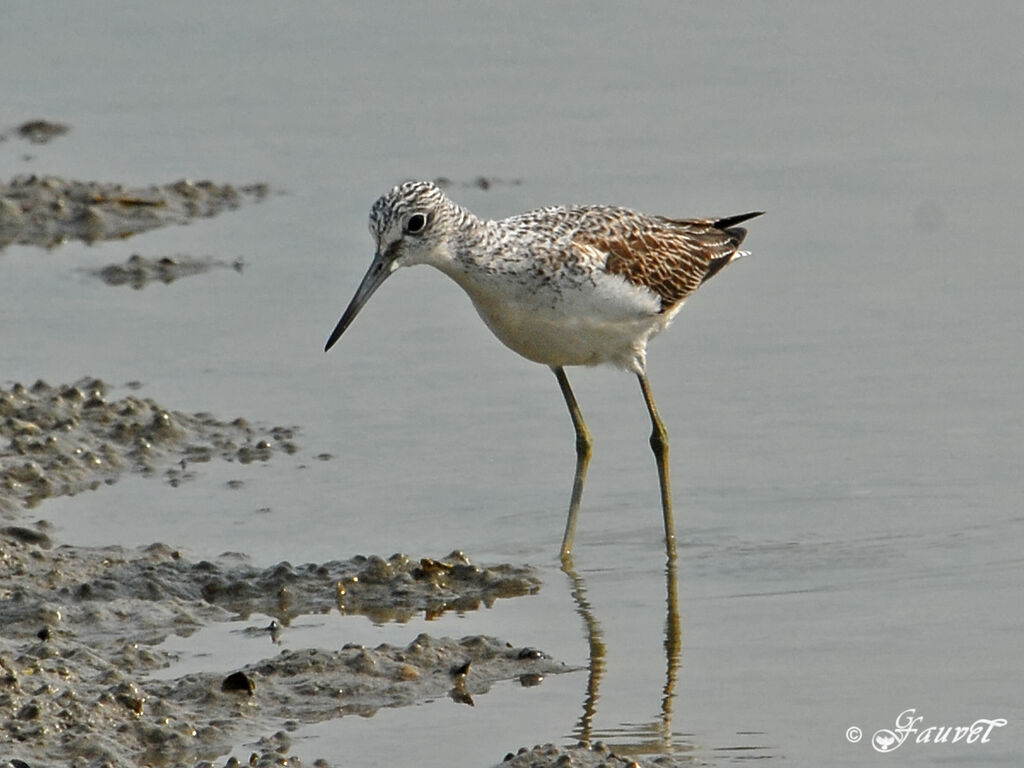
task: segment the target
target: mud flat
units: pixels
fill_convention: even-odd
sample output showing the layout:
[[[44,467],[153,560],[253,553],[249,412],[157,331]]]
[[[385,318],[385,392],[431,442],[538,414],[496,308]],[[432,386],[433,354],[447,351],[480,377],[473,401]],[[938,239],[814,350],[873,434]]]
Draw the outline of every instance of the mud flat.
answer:
[[[497,768],[584,768],[681,768],[703,763],[695,762],[693,754],[634,756],[618,754],[600,741],[589,743],[580,742],[573,746],[564,747],[552,744],[536,745],[530,748],[523,747],[514,753],[508,753]]]
[[[223,422],[207,413],[186,414],[165,408],[152,399],[129,396],[116,399],[109,397],[111,386],[97,378],[84,378],[74,383],[52,386],[40,380],[28,387],[17,383],[0,390],[0,512],[21,504],[31,507],[48,497],[73,494],[111,482],[127,470],[150,475],[161,473],[174,485],[191,476],[190,466],[217,458],[245,463],[268,460],[280,452],[291,454],[297,450],[294,427],[257,427],[241,418]]]
[[[129,187],[119,184],[69,180],[54,176],[22,175],[0,185],[0,248],[12,243],[52,247],[71,239],[91,242],[125,237],[159,227],[174,224],[184,224],[197,217],[211,217],[223,211],[237,208],[245,202],[263,200],[269,191],[265,184],[235,185],[184,179],[170,183],[140,187]]]
[[[503,178],[483,176],[478,176],[471,180],[456,180],[446,177],[437,177],[433,180],[435,184],[443,189],[447,189],[455,187],[474,188],[485,191],[490,189],[495,186],[519,186],[523,183],[522,179],[516,178],[507,179]]]
[[[239,273],[243,270],[244,264],[241,259],[228,262],[210,257],[195,257],[185,254],[155,258],[148,258],[138,254],[133,254],[122,264],[112,264],[96,270],[88,270],[89,274],[112,286],[130,285],[134,289],[139,290],[154,282],[169,284],[181,278],[204,273],[216,269],[231,269]]]
[[[240,554],[226,554],[213,561],[193,561],[164,543],[138,549],[57,545],[46,522],[25,524],[26,510],[53,496],[99,487],[127,470],[157,475],[174,484],[188,477],[195,463],[216,460],[253,462],[296,451],[294,428],[254,426],[244,420],[223,421],[208,414],[184,414],[134,395],[114,399],[103,380],[85,378],[71,384],[14,384],[0,391],[0,537],[0,757],[12,766],[212,765],[243,743],[256,744],[256,751],[227,759],[226,765],[303,765],[290,751],[288,732],[304,724],[445,697],[470,705],[496,681],[513,679],[528,687],[570,668],[532,647],[515,647],[493,637],[446,638],[421,634],[401,646],[290,649],[244,667],[172,677],[179,655],[160,646],[171,635],[187,637],[212,623],[243,620],[255,614],[273,617],[272,625],[252,630],[274,638],[288,632],[296,617],[333,612],[364,615],[377,622],[404,622],[419,614],[434,618],[448,611],[471,611],[501,599],[534,594],[541,584],[530,568],[508,565],[480,566],[458,551],[443,558],[367,557],[294,566],[285,562],[261,569]]]
[[[442,560],[374,557],[295,567],[285,563],[259,570],[235,555],[216,562],[192,562],[170,547],[157,543],[144,549],[53,547],[45,531],[9,526],[0,532],[0,709],[0,754],[28,765],[199,765],[227,754],[237,743],[264,738],[250,764],[278,765],[290,743],[285,732],[303,724],[448,696],[468,705],[498,680],[517,679],[524,685],[539,685],[544,675],[569,669],[536,649],[511,646],[492,637],[438,638],[421,633],[407,645],[288,650],[242,668],[156,680],[149,673],[172,666],[177,656],[156,646],[170,634],[188,636],[206,624],[264,612],[279,619],[272,631],[285,632],[294,615],[335,610],[379,616],[467,607],[537,590],[538,583],[527,568],[477,566],[458,553]]]
[[[12,135],[35,144],[45,144],[69,132],[70,127],[62,123],[41,119],[32,119],[24,122],[18,126],[14,130],[0,133],[0,142],[7,140],[8,136]]]

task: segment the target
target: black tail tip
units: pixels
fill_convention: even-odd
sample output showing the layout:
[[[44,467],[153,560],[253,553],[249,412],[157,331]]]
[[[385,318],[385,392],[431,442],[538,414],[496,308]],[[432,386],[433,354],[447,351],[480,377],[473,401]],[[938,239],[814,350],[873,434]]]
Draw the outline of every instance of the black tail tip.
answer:
[[[731,216],[717,220],[713,223],[715,228],[724,230],[737,225],[754,218],[764,215],[764,210]]]

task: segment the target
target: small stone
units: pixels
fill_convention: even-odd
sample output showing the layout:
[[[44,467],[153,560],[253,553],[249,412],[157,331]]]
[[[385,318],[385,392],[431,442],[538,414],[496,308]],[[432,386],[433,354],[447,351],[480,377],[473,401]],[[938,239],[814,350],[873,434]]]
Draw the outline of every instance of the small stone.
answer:
[[[37,702],[32,701],[32,702],[27,703],[18,710],[16,717],[21,720],[37,720],[43,712]]]
[[[36,144],[44,144],[59,136],[66,134],[70,129],[67,124],[40,119],[25,122],[17,127],[17,132],[20,137]]]
[[[28,528],[20,526],[6,526],[0,530],[2,534],[17,540],[25,544],[32,544],[47,549],[52,548],[52,540],[44,533]]]
[[[421,674],[419,670],[413,666],[408,664],[404,664],[397,668],[395,675],[396,679],[404,681],[412,681],[420,678]]]
[[[234,692],[243,692],[250,696],[254,694],[256,686],[254,681],[244,672],[238,671],[227,676],[222,683],[222,690]]]

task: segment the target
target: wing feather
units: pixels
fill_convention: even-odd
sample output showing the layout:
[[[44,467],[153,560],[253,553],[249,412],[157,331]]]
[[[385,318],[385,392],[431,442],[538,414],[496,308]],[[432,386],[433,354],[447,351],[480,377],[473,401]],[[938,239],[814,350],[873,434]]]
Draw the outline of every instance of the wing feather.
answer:
[[[738,249],[747,231],[734,225],[760,214],[752,213],[720,219],[674,219],[634,215],[607,222],[605,227],[577,231],[573,236],[573,243],[607,253],[604,271],[622,276],[632,283],[645,286],[661,298],[661,312],[666,312],[685,299],[738,255]]]

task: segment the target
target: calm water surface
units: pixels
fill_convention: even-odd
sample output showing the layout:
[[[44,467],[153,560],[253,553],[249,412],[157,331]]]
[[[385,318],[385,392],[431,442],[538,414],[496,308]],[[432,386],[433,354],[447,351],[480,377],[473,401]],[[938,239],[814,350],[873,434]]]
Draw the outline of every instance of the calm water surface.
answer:
[[[35,2],[5,6],[1,28],[6,123],[42,117],[69,123],[73,131],[47,146],[0,143],[3,177],[32,172],[145,185],[185,177],[242,183],[266,180],[277,192],[264,202],[208,221],[93,246],[73,242],[49,252],[13,246],[0,254],[3,379],[59,383],[94,374],[116,384],[141,380],[144,394],[172,408],[301,426],[302,452],[259,467],[209,465],[180,489],[137,478],[38,508],[64,542],[89,544],[169,542],[198,558],[242,550],[259,562],[328,560],[360,553],[442,555],[459,546],[476,559],[536,564],[545,582],[541,594],[439,622],[376,626],[361,618],[317,617],[285,640],[295,646],[409,641],[416,633],[490,632],[588,668],[529,689],[501,684],[470,709],[445,701],[300,729],[294,752],[340,764],[489,765],[520,745],[600,737],[622,752],[674,752],[714,766],[756,757],[796,765],[861,765],[876,759],[870,736],[913,707],[928,727],[1006,717],[987,745],[903,744],[899,765],[1017,764],[1024,750],[1021,467],[1024,269],[1015,225],[1023,193],[1024,15],[1017,4],[871,3],[653,5],[353,6],[335,3],[229,5]],[[649,375],[670,433],[680,549],[676,633],[664,566],[657,487],[643,403],[633,378],[610,369],[569,371],[596,443],[578,531],[574,579],[555,563],[574,461],[571,426],[552,374],[498,345],[457,287],[429,269],[400,272],[377,294],[330,356],[321,347],[373,255],[365,218],[375,197],[405,177],[451,177],[451,196],[489,218],[561,202],[610,202],[673,215],[720,215],[765,208],[746,241],[754,255],[728,268],[688,303],[670,332],[651,343]],[[81,272],[135,254],[243,258],[245,272],[220,271],[138,291],[111,288]],[[184,654],[224,654],[238,644],[229,627],[206,630]],[[471,184],[481,174],[497,181],[486,191]]]

